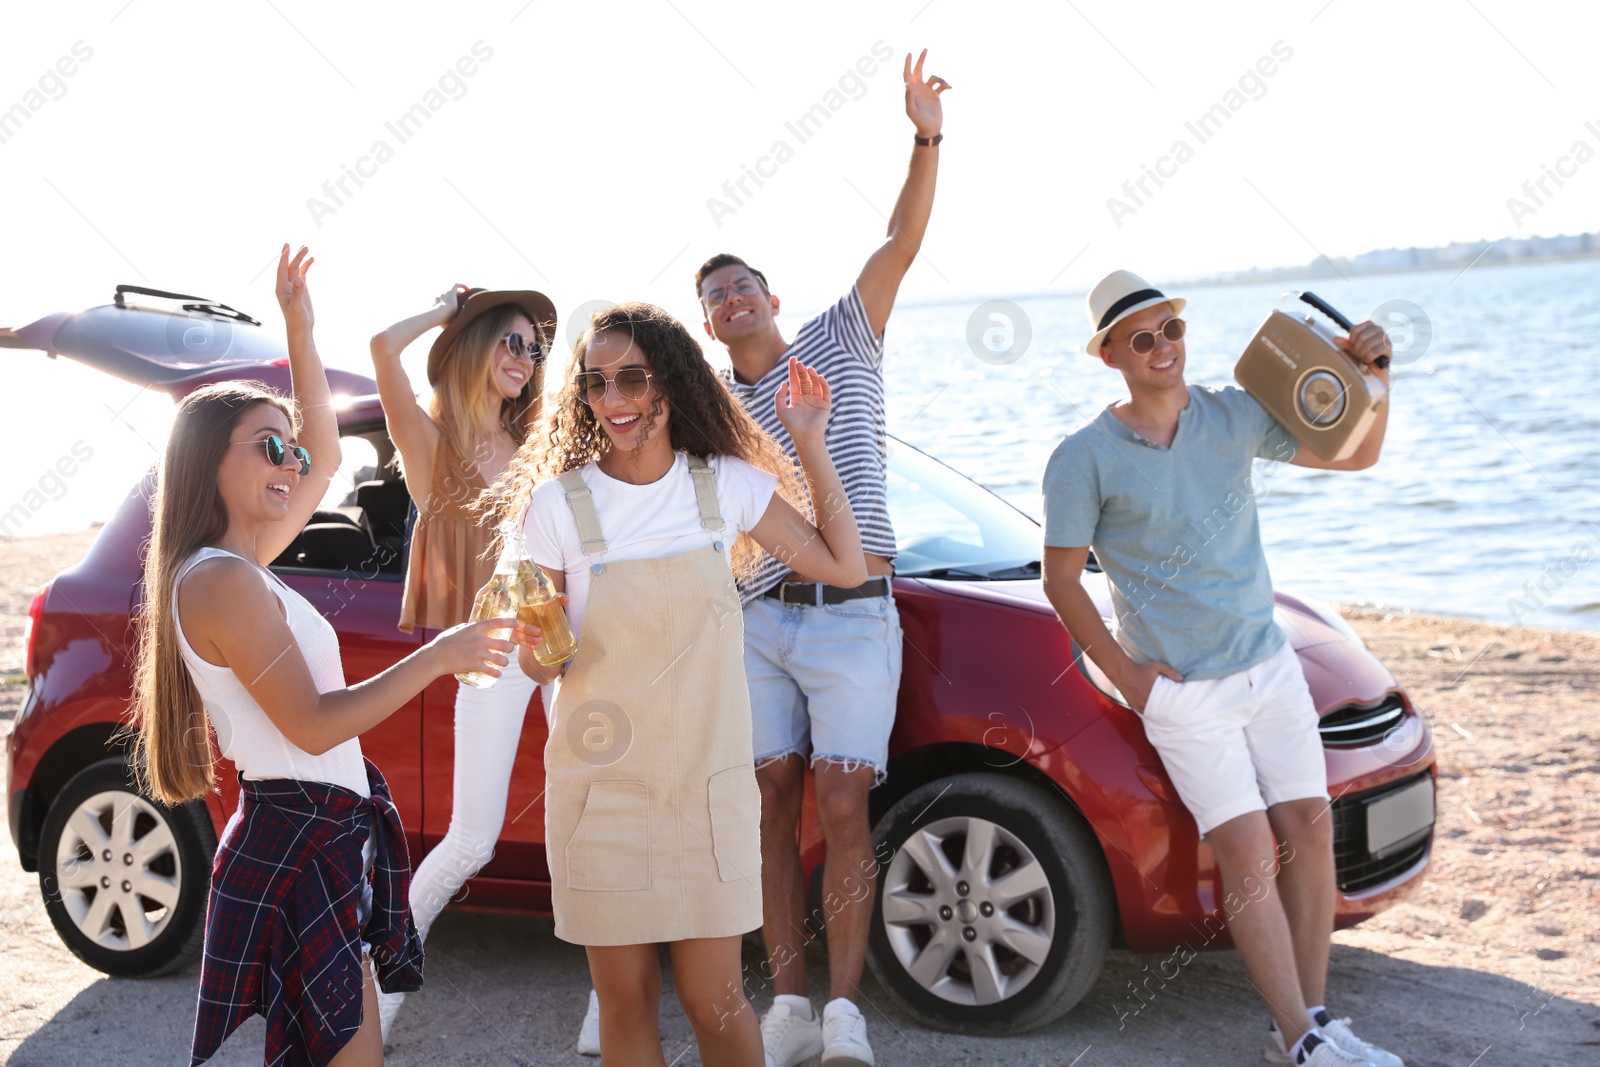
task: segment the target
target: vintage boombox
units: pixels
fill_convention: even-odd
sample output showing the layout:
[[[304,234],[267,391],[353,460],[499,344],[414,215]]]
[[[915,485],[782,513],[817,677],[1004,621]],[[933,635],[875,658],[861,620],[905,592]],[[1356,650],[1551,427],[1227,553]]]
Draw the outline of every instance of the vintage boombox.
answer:
[[[1236,365],[1234,375],[1239,384],[1303,445],[1325,461],[1338,461],[1355,454],[1387,398],[1387,386],[1375,373],[1342,351],[1334,342],[1335,333],[1299,306],[1302,301],[1318,310],[1347,332],[1352,322],[1311,292],[1290,293],[1263,322]],[[1387,357],[1380,357],[1379,366],[1387,366]]]

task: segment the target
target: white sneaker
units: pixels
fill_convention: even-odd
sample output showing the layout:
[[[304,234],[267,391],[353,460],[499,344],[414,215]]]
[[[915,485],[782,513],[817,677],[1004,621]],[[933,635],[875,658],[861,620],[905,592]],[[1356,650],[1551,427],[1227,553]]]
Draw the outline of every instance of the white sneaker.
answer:
[[[1320,1032],[1347,1053],[1366,1059],[1377,1067],[1404,1067],[1403,1059],[1357,1036],[1350,1027],[1350,1018],[1332,1020],[1319,1028]]]
[[[587,1008],[576,1043],[576,1050],[578,1054],[586,1056],[597,1056],[601,1054],[599,1023],[599,1006],[597,992],[591,988]]]
[[[1299,1063],[1306,1067],[1377,1067],[1371,1060],[1345,1051],[1328,1038],[1318,1038],[1313,1030],[1306,1043],[1313,1046],[1309,1055]],[[1274,1029],[1264,1056],[1270,1062],[1292,1064],[1297,1063],[1288,1053],[1278,1031]]]
[[[1328,1041],[1354,1057],[1371,1063],[1376,1067],[1404,1067],[1404,1062],[1397,1056],[1368,1042],[1354,1034],[1349,1024],[1351,1020],[1346,1018],[1332,1021],[1327,1025],[1318,1027],[1317,1031]],[[1275,1024],[1271,1027],[1269,1040],[1264,1051],[1264,1058],[1271,1064],[1293,1065],[1295,1061],[1288,1053],[1280,1031]]]
[[[762,1019],[760,1026],[765,1056],[765,1067],[794,1067],[824,1051],[823,1024],[814,1013],[810,1020],[794,1014],[789,1004],[775,1003]]]
[[[824,1014],[822,1026],[823,1047],[821,1061],[824,1067],[874,1067],[874,1055],[867,1040],[865,1019],[853,1005],[831,1004]]]
[[[380,1026],[383,1044],[387,1046],[390,1040],[390,1036],[395,1018],[406,997],[406,993],[386,993],[379,990],[378,995],[378,1005]]]

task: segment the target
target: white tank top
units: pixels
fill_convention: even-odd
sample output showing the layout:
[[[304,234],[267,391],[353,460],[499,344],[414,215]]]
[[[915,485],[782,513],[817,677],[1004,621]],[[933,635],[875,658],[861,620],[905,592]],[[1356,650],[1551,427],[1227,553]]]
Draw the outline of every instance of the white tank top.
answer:
[[[178,589],[189,570],[203,560],[224,556],[243,558],[219,548],[201,548],[183,564],[173,585],[173,611],[181,654],[218,737],[221,754],[233,762],[246,779],[282,778],[331,783],[366,797],[371,795],[359,740],[353,737],[321,755],[312,755],[294,745],[281,733],[230,668],[211,664],[197,654],[184,636],[178,604]],[[265,569],[248,560],[284,607],[287,622],[319,694],[344,689],[345,685],[336,631],[307,600]]]

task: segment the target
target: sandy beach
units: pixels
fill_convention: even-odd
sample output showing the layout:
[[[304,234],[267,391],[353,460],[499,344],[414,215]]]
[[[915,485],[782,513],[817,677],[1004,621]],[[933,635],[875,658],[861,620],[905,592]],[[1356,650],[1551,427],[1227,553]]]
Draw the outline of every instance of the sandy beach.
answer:
[[[1493,625],[1455,618],[1347,607],[1341,610],[1378,656],[1397,674],[1433,725],[1440,771],[1437,841],[1425,885],[1407,901],[1363,926],[1335,935],[1329,1005],[1415,1065],[1591,1065],[1600,1061],[1600,966],[1600,729],[1593,716],[1600,690],[1600,635]],[[593,1064],[570,1051],[589,985],[581,951],[554,939],[549,921],[454,911],[440,920],[429,943],[429,985],[402,1014],[389,1055],[390,1063]],[[864,996],[880,1064],[1076,1064],[1257,1063],[1266,1025],[1236,953],[1205,954],[1145,1012],[1118,1028],[1118,990],[1154,958],[1114,951],[1095,990],[1065,1019],[1021,1038],[982,1040],[924,1030],[899,1014],[869,977]],[[186,1058],[198,971],[147,981],[111,980],[83,965],[59,942],[42,907],[36,876],[23,873],[7,834],[0,841],[0,1060],[16,1064],[175,1063]],[[9,540],[0,549],[0,723],[9,723],[22,701],[22,640],[27,604],[40,584],[81,557],[93,533]],[[675,1067],[696,1062],[688,1027],[669,991],[663,1006],[667,1058]],[[259,1061],[259,1022],[236,1035],[215,1063]],[[821,954],[814,955],[813,985],[826,984]]]

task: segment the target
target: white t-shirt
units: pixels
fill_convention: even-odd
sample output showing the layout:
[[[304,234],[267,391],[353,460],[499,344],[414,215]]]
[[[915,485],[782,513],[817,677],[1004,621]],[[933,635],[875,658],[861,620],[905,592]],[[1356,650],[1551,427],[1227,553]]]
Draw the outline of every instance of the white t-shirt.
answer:
[[[611,478],[591,462],[578,470],[586,486],[590,489],[608,551],[592,558],[582,552],[582,540],[562,483],[554,478],[536,487],[523,527],[531,559],[552,573],[564,571],[568,617],[575,635],[580,633],[591,580],[591,564],[673,556],[709,546],[716,537],[702,526],[687,455],[679,451],[669,472],[653,483],[636,485]],[[776,494],[778,477],[733,457],[711,455],[707,461],[715,476],[716,492],[724,524],[721,539],[730,556],[735,537],[757,525]]]

